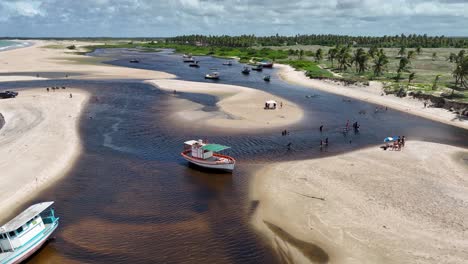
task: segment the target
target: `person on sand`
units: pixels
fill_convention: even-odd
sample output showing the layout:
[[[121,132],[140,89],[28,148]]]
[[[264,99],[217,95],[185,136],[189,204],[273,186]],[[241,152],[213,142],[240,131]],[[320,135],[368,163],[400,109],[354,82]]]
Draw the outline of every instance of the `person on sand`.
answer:
[[[49,87],[46,88],[47,92],[51,91],[50,90]]]
[[[328,138],[328,136],[325,140],[325,146],[328,146],[329,141]]]
[[[402,136],[401,143],[402,147],[406,146],[405,145],[405,138],[406,140],[405,136]]]
[[[177,92],[175,89],[173,92],[174,96]]]
[[[69,97],[72,98],[73,97],[71,93],[70,93]]]
[[[319,128],[320,132],[324,131],[323,130],[323,123]]]
[[[424,102],[424,108],[428,107],[427,106],[427,102],[425,100]]]
[[[282,100],[280,103],[280,108],[284,107],[283,106]]]

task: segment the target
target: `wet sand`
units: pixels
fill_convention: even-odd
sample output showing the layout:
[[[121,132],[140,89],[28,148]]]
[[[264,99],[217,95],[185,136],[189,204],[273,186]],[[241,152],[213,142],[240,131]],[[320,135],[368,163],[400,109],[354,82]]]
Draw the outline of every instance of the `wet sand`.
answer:
[[[321,80],[311,79],[306,76],[303,71],[297,71],[292,67],[287,65],[275,64],[275,67],[279,68],[279,76],[285,81],[303,86],[321,90],[331,93],[345,96],[372,103],[378,104],[410,114],[419,116],[439,122],[455,126],[466,129],[468,129],[468,118],[460,118],[458,115],[441,108],[424,108],[423,102],[416,99],[404,98],[399,98],[392,95],[386,95],[382,96],[382,83],[378,82],[371,82],[368,87],[352,85],[353,86],[345,86],[335,82]]]
[[[219,107],[220,111],[204,111],[202,105],[184,100],[178,100],[170,108],[171,115],[175,123],[184,125],[188,128],[199,127],[206,127],[219,128],[231,130],[256,131],[260,129],[280,128],[284,128],[299,122],[303,116],[303,110],[295,104],[282,98],[257,90],[245,87],[224,84],[192,82],[177,80],[153,80],[147,82],[165,91],[172,92],[175,90],[179,93],[197,93],[217,96],[220,100],[215,105]],[[274,100],[278,103],[277,109],[265,110],[264,103],[268,100]]]
[[[468,166],[464,160],[468,159],[468,149],[433,143],[414,141],[409,141],[402,151],[384,151],[377,146],[337,156],[318,159],[278,163],[264,168],[257,173],[251,187],[251,198],[258,203],[253,222],[257,229],[269,237],[271,244],[287,257],[298,263],[317,263],[300,252],[312,244],[317,248],[316,253],[325,257],[324,251],[332,263],[465,263],[468,258],[468,246],[466,239],[468,232],[468,206]],[[289,235],[294,240],[281,238]],[[276,227],[281,227],[280,233]]]
[[[81,113],[87,102],[89,97],[88,93],[81,90],[67,88],[69,89],[48,93],[44,90],[35,89],[20,91],[19,96],[13,99],[5,99],[0,101],[0,110],[6,122],[0,130],[0,169],[1,173],[0,182],[1,189],[0,196],[1,203],[0,208],[1,212],[14,208],[23,203],[25,199],[29,199],[33,193],[37,193],[51,184],[57,179],[66,174],[73,165],[81,150],[81,143],[78,131],[78,121]],[[73,93],[73,98],[69,98],[69,93]]]

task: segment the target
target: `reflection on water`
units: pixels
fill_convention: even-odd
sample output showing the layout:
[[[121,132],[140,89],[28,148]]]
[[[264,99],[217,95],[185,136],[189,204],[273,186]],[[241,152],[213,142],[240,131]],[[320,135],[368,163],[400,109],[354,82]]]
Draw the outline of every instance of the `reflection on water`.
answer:
[[[54,240],[29,261],[32,263],[213,263],[275,263],[280,258],[249,225],[249,217],[258,205],[248,200],[247,195],[251,172],[274,161],[319,157],[356,149],[379,142],[388,135],[400,134],[408,137],[467,146],[467,131],[393,111],[374,113],[375,106],[356,101],[344,101],[341,97],[285,84],[273,77],[271,83],[266,84],[259,75],[244,76],[240,74],[241,65],[236,64],[221,70],[223,83],[239,84],[267,91],[291,100],[304,108],[307,117],[299,124],[286,128],[292,132],[289,136],[281,136],[281,132],[268,130],[242,134],[198,129],[175,129],[167,118],[167,109],[173,100],[179,100],[177,96],[152,89],[147,85],[129,81],[98,81],[54,80],[2,83],[0,89],[55,86],[62,85],[85,88],[93,94],[90,104],[82,116],[80,131],[84,144],[84,152],[71,172],[54,186],[35,197],[34,201],[55,200],[57,212],[61,218],[61,225]],[[234,174],[208,172],[190,166],[179,156],[184,140],[207,138],[234,147],[226,152],[239,160]],[[204,81],[194,69],[182,66],[179,58],[169,54],[139,54],[139,67],[162,69],[178,74],[182,79]],[[342,134],[342,128],[347,119],[360,121],[361,133]],[[187,94],[183,98],[214,107],[213,97]],[[199,58],[206,67],[221,66],[221,59]],[[329,136],[330,146],[320,152],[319,140]],[[321,134],[317,128],[323,122],[326,130]],[[290,141],[293,147],[290,152],[285,147]],[[363,109],[369,111],[367,115],[358,114]],[[317,97],[305,97],[313,92]],[[128,60],[122,59],[122,65]]]

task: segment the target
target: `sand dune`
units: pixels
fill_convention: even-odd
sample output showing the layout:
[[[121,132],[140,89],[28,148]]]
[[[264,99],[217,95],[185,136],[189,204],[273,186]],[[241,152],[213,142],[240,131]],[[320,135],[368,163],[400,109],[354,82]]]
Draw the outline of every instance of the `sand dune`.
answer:
[[[159,80],[147,81],[163,90],[170,92],[174,91],[206,94],[218,96],[220,99],[217,105],[221,110],[217,112],[207,112],[202,110],[202,105],[193,103],[186,100],[181,101],[172,107],[172,119],[179,124],[184,124],[192,128],[197,127],[201,128],[206,127],[229,129],[232,131],[244,130],[242,131],[255,131],[272,128],[283,129],[301,120],[303,116],[303,111],[295,104],[284,99],[265,92],[245,87],[230,85],[210,83],[191,82],[178,80]],[[282,101],[282,107],[278,106],[277,110],[263,110],[265,101],[271,99],[276,100],[279,105]]]
[[[289,253],[288,257],[295,259],[297,263],[307,263],[300,251],[303,243],[315,245],[328,254],[331,263],[465,263],[468,258],[468,221],[468,162],[468,149],[433,143],[409,141],[403,151],[384,151],[375,147],[337,156],[320,159],[289,162],[270,165],[259,172],[251,186],[251,197],[259,203],[254,218],[254,225],[271,239],[274,246]],[[282,228],[283,232],[300,242],[292,243],[284,240],[271,225]]]
[[[73,164],[80,152],[81,144],[78,132],[78,122],[80,114],[88,99],[88,93],[75,89],[70,89],[47,93],[43,89],[20,91],[18,98],[0,100],[0,111],[5,119],[5,125],[0,130],[0,184],[1,188],[0,197],[0,211],[16,207],[25,200],[31,198],[31,193],[36,192],[44,188],[64,174]],[[73,93],[73,98],[69,98],[69,93]],[[7,216],[2,214],[2,218]]]

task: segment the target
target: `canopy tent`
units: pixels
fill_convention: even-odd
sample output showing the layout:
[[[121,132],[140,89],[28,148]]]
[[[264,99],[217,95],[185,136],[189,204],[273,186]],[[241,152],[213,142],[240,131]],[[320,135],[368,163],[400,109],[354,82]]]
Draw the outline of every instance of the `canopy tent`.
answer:
[[[386,137],[384,140],[384,142],[392,142],[397,140],[400,138],[397,136],[393,136],[395,137]]]
[[[214,152],[218,152],[223,150],[231,148],[228,146],[226,146],[218,144],[207,144],[203,146],[202,149],[205,150]]]

